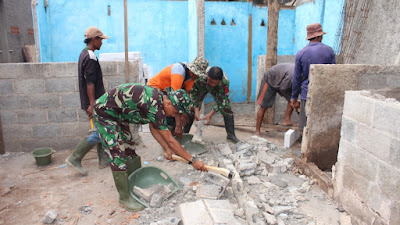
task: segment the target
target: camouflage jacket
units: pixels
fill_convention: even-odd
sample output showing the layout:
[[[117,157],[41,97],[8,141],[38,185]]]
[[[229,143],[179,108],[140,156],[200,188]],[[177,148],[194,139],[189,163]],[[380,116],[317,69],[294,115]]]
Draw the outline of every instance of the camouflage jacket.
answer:
[[[96,102],[95,109],[97,115],[109,120],[132,123],[135,124],[146,124],[150,123],[153,124],[154,128],[162,130],[167,130],[166,116],[163,107],[163,93],[158,89],[141,84],[131,83],[119,85],[100,97]]]
[[[190,93],[191,99],[193,101],[194,107],[199,107],[204,99],[207,93],[210,93],[214,99],[216,103],[212,109],[216,112],[221,111],[222,115],[228,114],[232,114],[229,97],[229,80],[224,76],[220,83],[214,87],[209,86],[207,82],[207,76],[202,76],[196,80]]]

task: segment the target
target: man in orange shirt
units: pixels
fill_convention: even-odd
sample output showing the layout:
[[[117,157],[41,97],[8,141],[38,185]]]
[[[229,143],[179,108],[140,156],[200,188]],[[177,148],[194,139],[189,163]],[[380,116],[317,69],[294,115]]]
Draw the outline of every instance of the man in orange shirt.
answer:
[[[203,57],[196,57],[193,62],[185,64],[186,63],[175,63],[170,65],[166,67],[148,81],[147,85],[165,91],[169,86],[175,91],[179,89],[184,89],[189,94],[193,86],[195,80],[201,76],[205,76],[208,65],[208,61]],[[189,119],[186,117],[184,118],[167,118],[168,126],[171,131],[176,137],[181,138],[183,132],[182,127],[185,123],[181,120],[186,121]]]

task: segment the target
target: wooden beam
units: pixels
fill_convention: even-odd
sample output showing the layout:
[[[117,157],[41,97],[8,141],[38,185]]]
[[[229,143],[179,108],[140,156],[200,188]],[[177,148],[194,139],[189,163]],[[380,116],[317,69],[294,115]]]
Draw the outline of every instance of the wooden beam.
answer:
[[[128,83],[129,83],[129,71],[128,46],[128,30],[127,13],[127,0],[124,0],[124,27],[125,45],[125,82]]]
[[[249,17],[249,26],[248,45],[248,72],[247,89],[247,100],[249,103],[251,99],[252,87],[252,14],[250,14]]]
[[[278,30],[279,10],[280,6],[278,0],[268,0],[268,20],[267,43],[267,49],[266,60],[265,67],[266,65],[265,71],[268,71],[272,66],[277,64],[277,54],[278,34]],[[266,111],[266,115],[264,117],[264,122],[268,124],[273,124],[274,122],[274,114],[275,108],[273,105],[273,107],[269,109]]]

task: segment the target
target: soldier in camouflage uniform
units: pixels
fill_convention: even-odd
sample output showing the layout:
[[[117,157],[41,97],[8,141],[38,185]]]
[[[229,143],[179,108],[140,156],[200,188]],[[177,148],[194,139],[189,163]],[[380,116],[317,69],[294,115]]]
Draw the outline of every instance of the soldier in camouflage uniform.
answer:
[[[166,116],[174,116],[181,113],[188,113],[192,105],[190,100],[185,91],[181,89],[174,91],[170,88],[166,90],[167,94],[165,94],[159,89],[140,84],[124,84],[114,88],[99,98],[96,103],[94,116],[105,151],[108,155],[116,187],[119,193],[119,201],[122,206],[131,211],[139,211],[143,209],[143,206],[130,196],[128,178],[130,174],[141,166],[140,157],[136,155],[134,144],[129,128],[129,123],[138,124],[149,124],[152,135],[159,142],[166,152],[166,159],[172,159],[172,151],[189,161],[195,169],[206,171],[205,164],[191,156],[173,137],[167,127]]]
[[[195,119],[200,121],[199,109],[203,100],[207,93],[210,93],[213,97],[216,104],[208,114],[203,118],[207,120],[206,124],[209,123],[214,113],[219,111],[223,115],[225,124],[225,128],[227,133],[227,139],[235,143],[241,141],[235,136],[234,125],[234,118],[233,113],[231,109],[229,97],[229,80],[224,74],[221,68],[217,67],[212,67],[207,71],[207,76],[203,76],[197,79],[194,84],[190,95],[194,105]],[[184,130],[184,132],[190,130],[190,128]]]

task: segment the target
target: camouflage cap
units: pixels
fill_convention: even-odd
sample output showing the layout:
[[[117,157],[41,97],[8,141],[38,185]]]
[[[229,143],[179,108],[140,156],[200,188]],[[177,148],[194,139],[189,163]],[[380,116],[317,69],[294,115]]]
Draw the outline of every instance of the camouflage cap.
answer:
[[[176,110],[180,113],[188,114],[192,111],[193,105],[185,90],[181,89],[179,89],[176,91],[175,91],[170,87],[169,86],[166,90],[166,92],[168,96]]]
[[[200,76],[205,76],[207,67],[208,67],[208,60],[203,57],[196,57],[193,62],[187,64],[187,68],[195,74],[195,75]]]

